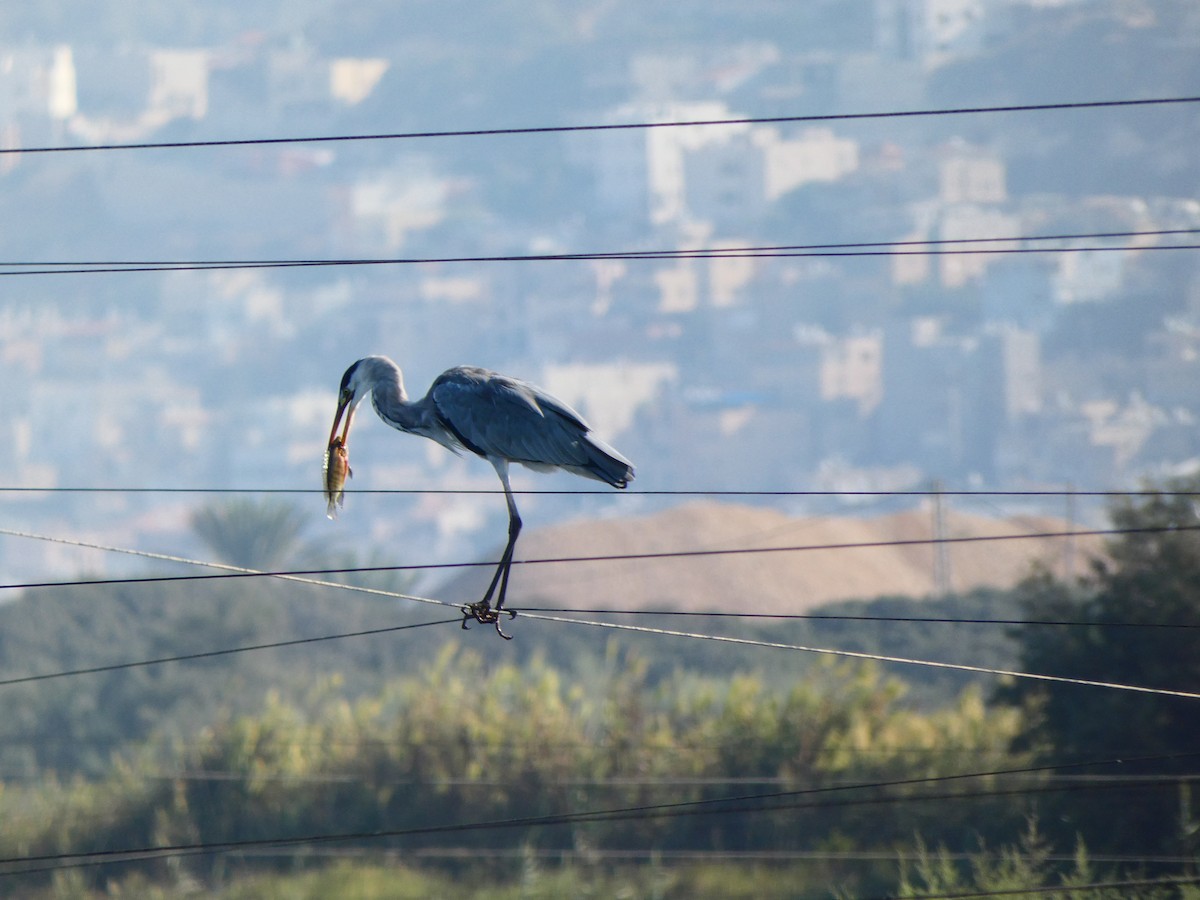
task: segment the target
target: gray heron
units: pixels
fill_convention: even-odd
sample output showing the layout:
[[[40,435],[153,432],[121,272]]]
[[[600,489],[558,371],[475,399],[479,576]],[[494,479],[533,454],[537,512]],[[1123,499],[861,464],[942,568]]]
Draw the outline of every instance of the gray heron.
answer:
[[[437,377],[423,398],[411,402],[407,397],[400,368],[385,356],[369,356],[352,363],[342,376],[329,445],[344,454],[354,412],[369,393],[378,416],[394,429],[428,438],[461,455],[464,449],[485,459],[494,467],[504,489],[509,517],[507,545],[482,600],[462,606],[464,629],[471,620],[494,625],[501,636],[508,638],[498,625],[501,611],[515,618],[515,612],[503,609],[515,545],[522,525],[509,479],[509,465],[514,462],[544,473],[558,469],[624,489],[635,476],[633,464],[612,447],[592,435],[587,422],[567,404],[530,383],[477,367],[452,367]],[[341,437],[336,433],[345,416]]]

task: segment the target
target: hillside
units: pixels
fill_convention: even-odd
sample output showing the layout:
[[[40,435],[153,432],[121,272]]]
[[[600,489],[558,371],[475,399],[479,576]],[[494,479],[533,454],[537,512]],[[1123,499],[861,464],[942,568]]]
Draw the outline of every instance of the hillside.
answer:
[[[783,552],[514,566],[508,604],[636,609],[663,608],[694,610],[745,609],[751,603],[757,612],[801,613],[832,601],[890,595],[921,597],[935,592],[934,546],[918,544]],[[934,519],[930,511],[912,511],[869,518],[834,517],[794,518],[773,510],[708,502],[691,504],[640,518],[577,522],[524,532],[517,549],[517,560],[550,559],[700,550],[804,547],[931,539]],[[952,590],[1012,586],[1040,562],[1061,575],[1067,539],[1029,539],[945,545]],[[1047,517],[989,518],[947,510],[945,517],[946,536],[956,538],[1068,531],[1065,521]],[[432,592],[438,598],[459,601],[482,594],[491,570],[477,569],[456,576]],[[1075,557],[1078,561],[1101,550],[1098,538],[1076,538]]]

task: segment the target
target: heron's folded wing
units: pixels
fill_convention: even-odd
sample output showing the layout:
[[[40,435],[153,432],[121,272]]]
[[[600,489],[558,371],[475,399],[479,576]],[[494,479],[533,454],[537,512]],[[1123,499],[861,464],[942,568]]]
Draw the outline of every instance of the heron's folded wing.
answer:
[[[430,394],[437,412],[446,425],[467,448],[485,457],[497,457],[537,466],[577,466],[586,462],[589,455],[586,447],[588,427],[580,415],[560,400],[528,383],[481,369],[460,368],[444,373],[432,386]]]

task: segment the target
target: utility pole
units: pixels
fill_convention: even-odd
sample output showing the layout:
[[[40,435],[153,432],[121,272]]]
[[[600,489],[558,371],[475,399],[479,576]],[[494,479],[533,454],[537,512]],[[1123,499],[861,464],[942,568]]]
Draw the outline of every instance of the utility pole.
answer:
[[[950,593],[951,583],[951,572],[948,546],[946,542],[946,532],[942,490],[943,486],[940,479],[935,479],[932,484],[933,533],[934,543],[933,578],[937,596],[944,597]]]
[[[1066,539],[1063,555],[1063,577],[1069,585],[1075,582],[1075,568],[1076,540],[1074,534],[1077,522],[1076,493],[1074,484],[1070,483],[1067,487],[1066,500],[1066,515],[1069,535]]]

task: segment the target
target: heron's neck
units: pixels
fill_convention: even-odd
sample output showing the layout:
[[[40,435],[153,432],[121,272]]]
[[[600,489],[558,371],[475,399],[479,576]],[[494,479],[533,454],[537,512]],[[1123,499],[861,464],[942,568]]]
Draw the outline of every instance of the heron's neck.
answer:
[[[410,403],[402,383],[398,377],[379,380],[374,386],[372,392],[372,403],[379,417],[392,427],[409,432],[421,432],[425,419],[424,411],[419,403]]]

